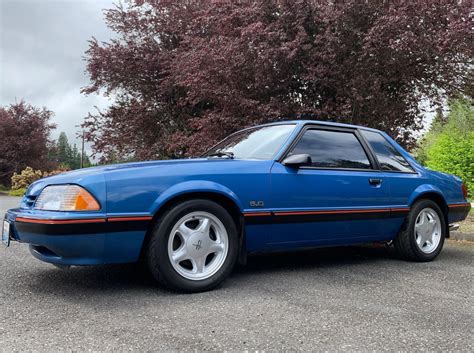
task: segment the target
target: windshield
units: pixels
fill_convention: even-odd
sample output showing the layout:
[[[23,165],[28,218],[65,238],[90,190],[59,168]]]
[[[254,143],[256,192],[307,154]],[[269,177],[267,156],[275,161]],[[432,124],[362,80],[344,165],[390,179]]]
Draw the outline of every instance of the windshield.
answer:
[[[279,149],[287,139],[296,126],[293,123],[286,125],[277,125],[258,127],[235,133],[224,140],[207,152],[204,156],[211,157],[216,157],[244,159],[251,159],[268,160],[273,158]]]

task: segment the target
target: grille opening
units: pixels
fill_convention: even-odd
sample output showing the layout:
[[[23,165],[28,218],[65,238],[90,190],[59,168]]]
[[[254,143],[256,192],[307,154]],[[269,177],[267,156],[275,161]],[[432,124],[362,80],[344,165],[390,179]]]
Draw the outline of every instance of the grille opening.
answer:
[[[37,198],[37,196],[35,195],[26,195],[24,199],[24,202],[27,208],[32,208]]]

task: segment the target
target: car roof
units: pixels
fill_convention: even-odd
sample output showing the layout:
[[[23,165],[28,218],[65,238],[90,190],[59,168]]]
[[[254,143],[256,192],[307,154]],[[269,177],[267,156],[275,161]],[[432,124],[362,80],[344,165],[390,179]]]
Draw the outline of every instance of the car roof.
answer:
[[[375,129],[363,126],[343,123],[315,120],[280,120],[275,122],[258,125],[260,126],[282,125],[287,124],[304,125],[313,124],[317,125],[328,126],[357,129],[362,129],[372,131],[380,132],[380,130]],[[257,127],[256,125],[252,127]]]

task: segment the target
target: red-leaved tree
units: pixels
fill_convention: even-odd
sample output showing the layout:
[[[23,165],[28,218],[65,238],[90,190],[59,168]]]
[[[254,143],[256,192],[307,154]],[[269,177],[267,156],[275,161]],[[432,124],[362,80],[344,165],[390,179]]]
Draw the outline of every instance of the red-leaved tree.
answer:
[[[28,166],[36,169],[47,170],[52,167],[48,159],[48,151],[49,137],[51,130],[55,128],[55,124],[49,123],[53,113],[45,108],[38,108],[23,101],[3,107],[0,106],[0,184],[6,185],[10,185],[11,179],[14,172],[19,172]]]
[[[420,128],[423,114],[421,101],[438,104],[447,96],[460,93],[467,85],[469,68],[472,64],[473,44],[469,1],[438,1],[393,2],[371,1],[244,1],[234,2],[198,1],[194,2],[144,1],[135,0],[105,11],[107,24],[116,32],[116,37],[105,44],[93,39],[86,54],[87,68],[92,83],[82,90],[87,94],[102,92],[115,98],[111,108],[88,115],[83,125],[96,152],[111,155],[144,159],[198,154],[229,133],[249,125],[277,120],[306,118],[353,123],[383,129],[410,148],[414,142],[412,133]]]

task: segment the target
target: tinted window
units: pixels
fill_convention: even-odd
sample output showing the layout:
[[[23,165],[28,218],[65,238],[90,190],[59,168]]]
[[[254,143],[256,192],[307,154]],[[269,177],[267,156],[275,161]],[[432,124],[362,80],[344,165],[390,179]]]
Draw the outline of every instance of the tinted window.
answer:
[[[238,132],[230,136],[206,153],[205,156],[209,156],[217,153],[232,153],[235,159],[260,159],[265,160],[272,159],[295,128],[295,125],[278,125],[259,127]]]
[[[369,143],[374,151],[383,170],[392,171],[409,172],[413,172],[413,170],[409,164],[401,154],[380,134],[375,132],[367,131],[362,130],[362,133]]]
[[[312,159],[312,166],[322,168],[347,168],[370,169],[371,165],[363,148],[355,135],[349,132],[328,131],[311,129],[306,131],[293,150],[290,154],[309,154]]]

